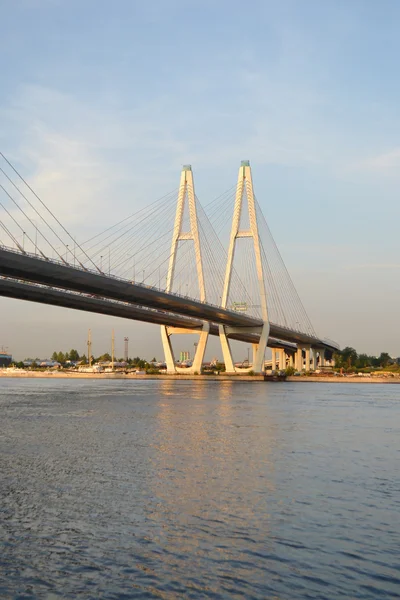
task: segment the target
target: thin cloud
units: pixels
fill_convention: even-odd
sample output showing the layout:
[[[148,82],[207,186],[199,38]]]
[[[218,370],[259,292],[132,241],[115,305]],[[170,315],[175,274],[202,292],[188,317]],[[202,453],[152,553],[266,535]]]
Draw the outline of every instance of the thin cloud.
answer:
[[[72,95],[38,85],[22,86],[12,106],[4,108],[0,113],[0,120],[4,120],[9,130],[14,132],[13,136],[2,135],[8,143],[4,150],[11,160],[20,166],[22,173],[36,192],[55,213],[66,226],[79,229],[85,237],[84,230],[96,225],[100,227],[114,217],[116,209],[120,215],[131,214],[138,207],[177,187],[179,174],[171,181],[169,173],[184,161],[185,149],[183,144],[176,142],[167,127],[162,127],[147,120],[143,114],[136,114],[132,111],[110,111],[100,104],[82,102]],[[157,174],[157,168],[167,152],[170,158],[161,174]],[[9,139],[18,139],[18,144],[12,148],[9,144]]]
[[[354,165],[356,170],[365,170],[380,173],[392,173],[396,168],[395,174],[398,174],[397,170],[400,166],[400,147],[395,147],[390,151],[367,158]]]
[[[359,264],[349,265],[342,267],[346,270],[363,270],[367,269],[374,270],[387,270],[400,269],[400,263],[366,263],[364,264]]]

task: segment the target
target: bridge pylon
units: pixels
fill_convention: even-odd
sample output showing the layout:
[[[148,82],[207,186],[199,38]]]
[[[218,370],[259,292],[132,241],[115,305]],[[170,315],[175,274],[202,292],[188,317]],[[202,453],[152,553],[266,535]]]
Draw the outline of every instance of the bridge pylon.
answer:
[[[185,165],[182,169],[176,211],[167,278],[166,292],[172,292],[174,280],[176,262],[180,241],[189,240],[193,241],[200,300],[206,303],[206,290],[204,276],[203,263],[199,232],[197,211],[192,169],[190,165]],[[161,325],[161,336],[168,373],[192,373],[196,372],[200,373],[208,339],[210,324],[204,321],[201,329],[190,330],[171,327]],[[172,334],[189,334],[195,333],[200,335],[191,368],[181,368],[176,366],[174,354],[170,338]],[[187,206],[189,221],[189,231],[183,231],[185,206]]]
[[[235,373],[245,373],[251,371],[261,374],[264,370],[264,360],[270,329],[268,314],[264,272],[263,267],[255,201],[254,196],[251,169],[249,161],[242,161],[239,171],[228,253],[221,307],[229,308],[228,303],[236,245],[240,238],[252,238],[253,242],[255,262],[260,300],[261,314],[263,325],[259,327],[246,328],[247,333],[260,333],[259,344],[253,344],[253,365],[246,368],[234,366],[228,335],[239,332],[244,332],[243,328],[235,328],[219,325],[219,332],[226,372]],[[249,228],[241,229],[241,217],[243,209],[248,211]]]

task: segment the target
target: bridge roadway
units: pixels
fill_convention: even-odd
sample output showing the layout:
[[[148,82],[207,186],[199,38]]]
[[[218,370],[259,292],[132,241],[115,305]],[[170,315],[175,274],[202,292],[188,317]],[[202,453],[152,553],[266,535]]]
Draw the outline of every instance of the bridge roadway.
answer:
[[[178,295],[169,293],[138,283],[134,283],[111,276],[86,270],[29,254],[24,254],[2,246],[0,250],[0,275],[16,280],[28,282],[99,297],[98,300],[114,300],[124,305],[129,304],[136,309],[138,320],[152,322],[148,309],[154,309],[168,313],[174,313],[177,318],[181,316],[209,322],[215,325],[221,324],[233,327],[243,328],[243,334],[247,334],[245,330],[262,325],[262,321],[247,315]],[[270,323],[270,337],[288,342],[336,351],[336,347],[325,340]],[[48,296],[50,304],[50,290],[42,287],[42,296]],[[6,295],[6,280],[3,280],[0,294]],[[84,305],[89,306],[89,298],[85,298]],[[118,308],[122,312],[126,309]],[[234,335],[229,336],[235,339]]]

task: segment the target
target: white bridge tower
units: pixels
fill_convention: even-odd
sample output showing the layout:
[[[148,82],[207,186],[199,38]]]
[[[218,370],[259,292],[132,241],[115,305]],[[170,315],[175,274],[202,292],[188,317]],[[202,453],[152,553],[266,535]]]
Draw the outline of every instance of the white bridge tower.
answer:
[[[201,302],[206,302],[206,290],[204,278],[203,265],[199,233],[195,194],[192,170],[190,165],[186,165],[182,168],[178,197],[175,220],[166,286],[166,292],[172,292],[176,261],[180,241],[187,240],[193,240],[195,254],[197,278]],[[161,334],[166,364],[168,373],[182,372],[187,373],[201,372],[201,370],[209,334],[209,322],[203,322],[202,328],[193,330],[183,329],[161,325]],[[200,335],[191,368],[180,368],[176,366],[170,336],[174,334],[191,334],[195,333]],[[185,204],[187,203],[189,218],[189,231],[182,231]]]
[[[223,356],[227,373],[233,373],[238,372],[243,373],[251,371],[261,374],[264,370],[264,358],[268,340],[270,327],[268,318],[267,301],[257,218],[253,189],[251,170],[249,161],[242,161],[239,171],[235,202],[225,276],[221,307],[227,308],[232,275],[236,244],[240,238],[252,238],[253,242],[261,310],[263,325],[258,327],[231,327],[220,325],[219,330]],[[259,344],[253,344],[253,364],[247,368],[235,367],[232,356],[229,340],[229,334],[245,331],[251,333],[260,333]],[[240,229],[241,217],[243,209],[248,211],[249,229]],[[244,195],[247,199],[244,204]]]

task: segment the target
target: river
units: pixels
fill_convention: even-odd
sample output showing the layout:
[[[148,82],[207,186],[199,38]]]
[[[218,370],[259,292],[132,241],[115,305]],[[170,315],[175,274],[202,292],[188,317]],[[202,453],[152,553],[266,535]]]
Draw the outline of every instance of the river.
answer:
[[[44,598],[123,599],[134,598],[186,598],[352,599],[400,598],[400,387],[387,385],[181,381],[43,380],[1,379],[0,384],[0,598]]]

